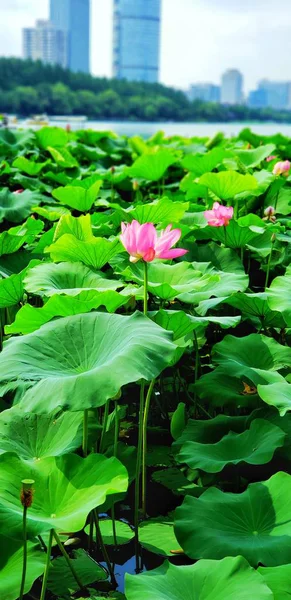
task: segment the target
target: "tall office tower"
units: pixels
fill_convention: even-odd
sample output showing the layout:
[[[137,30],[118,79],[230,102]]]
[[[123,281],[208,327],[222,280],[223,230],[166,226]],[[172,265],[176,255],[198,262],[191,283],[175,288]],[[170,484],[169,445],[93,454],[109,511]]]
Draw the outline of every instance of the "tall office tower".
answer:
[[[119,79],[125,79],[134,81],[157,82],[159,78],[160,29],[161,21],[161,0],[114,0],[113,31],[113,76]]]
[[[239,70],[231,69],[222,74],[221,89],[221,104],[229,104],[231,105],[240,104],[243,102],[243,77]]]
[[[24,58],[29,58],[33,60],[40,60],[44,63],[51,64],[58,64],[65,68],[67,64],[67,36],[65,32],[57,29],[48,21],[42,20],[37,20],[35,28],[26,28],[22,30],[23,34],[23,54]]]
[[[50,20],[57,29],[65,31],[67,35],[68,47],[68,56],[67,67],[74,72],[79,72],[90,73],[90,64],[90,0],[50,0]]]
[[[216,103],[220,102],[220,87],[216,85],[209,83],[198,83],[190,86],[188,94],[188,98],[193,101],[194,100],[201,100],[205,102],[212,102]]]
[[[265,102],[264,102],[263,106],[270,107],[279,110],[286,109],[290,110],[291,106],[291,81],[272,81],[265,79],[258,82],[258,88],[257,93],[264,97]]]

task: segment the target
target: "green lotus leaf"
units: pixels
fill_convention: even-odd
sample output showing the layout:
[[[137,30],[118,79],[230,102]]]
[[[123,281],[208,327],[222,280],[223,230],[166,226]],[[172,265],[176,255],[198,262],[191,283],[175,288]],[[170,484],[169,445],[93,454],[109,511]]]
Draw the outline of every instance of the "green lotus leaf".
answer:
[[[223,340],[214,346],[212,356],[213,362],[225,368],[233,376],[249,377],[255,383],[266,383],[261,380],[262,371],[273,371],[282,369],[291,364],[291,349],[280,344],[275,340],[266,336],[258,334],[251,334],[251,335],[239,338],[229,335],[225,336]]]
[[[222,163],[224,159],[230,156],[230,153],[222,148],[215,148],[204,154],[189,154],[184,157],[182,161],[182,167],[192,172],[197,177],[210,172],[220,164]]]
[[[3,188],[0,192],[0,223],[5,219],[13,223],[20,223],[30,215],[32,207],[36,205],[43,200],[43,196],[39,193],[26,190],[19,194],[11,193],[8,188]]]
[[[179,448],[186,442],[194,442],[200,444],[215,444],[230,432],[241,434],[247,428],[247,417],[243,416],[231,416],[220,414],[214,418],[206,420],[199,420],[189,419],[185,428],[181,435],[174,441],[173,445],[174,449]]]
[[[176,566],[167,561],[162,566],[148,572],[137,575],[126,575],[126,594],[127,600],[180,600],[210,600],[248,600],[252,598],[258,600],[273,600],[273,594],[260,574],[249,566],[246,560],[239,556],[234,558],[228,557],[220,561],[208,560],[203,560],[191,566]]]
[[[203,227],[194,231],[195,238],[199,240],[210,239],[220,242],[233,249],[240,248],[245,246],[260,236],[265,233],[264,222],[255,215],[248,215],[248,220],[242,220],[246,217],[241,217],[237,220],[232,219],[226,227],[213,227],[209,226]]]
[[[283,565],[275,567],[259,567],[258,572],[263,576],[264,580],[274,595],[274,600],[289,600],[291,593],[291,565]]]
[[[243,315],[251,319],[255,318],[259,319],[259,328],[262,323],[266,327],[272,327],[284,328],[286,325],[281,312],[277,309],[271,310],[268,303],[268,295],[265,293],[245,293],[239,292],[225,299],[224,303],[234,307],[241,311]]]
[[[174,440],[178,439],[181,435],[184,429],[185,429],[187,418],[186,410],[186,406],[184,402],[179,402],[176,409],[173,414],[171,420],[170,431],[172,436]]]
[[[245,175],[242,175],[235,171],[222,171],[218,173],[206,173],[199,178],[199,184],[204,185],[219,198],[223,200],[233,199],[236,195],[246,191],[250,192],[256,189],[258,185],[257,181],[254,176],[249,174]]]
[[[69,185],[62,187],[57,188],[52,192],[52,196],[58,200],[63,204],[80,212],[85,212],[89,211],[92,207],[94,203],[97,198],[100,188],[102,184],[102,180],[99,180],[92,184],[88,189],[82,186],[82,182],[77,182],[81,185]]]
[[[0,235],[0,256],[13,253],[20,249],[24,244],[32,242],[38,234],[43,230],[44,224],[41,220],[35,220],[29,217],[26,222],[19,226],[14,227],[4,231]]]
[[[276,383],[272,383],[268,385],[258,385],[258,392],[261,399],[266,403],[271,406],[277,408],[281,416],[285,415],[287,411],[291,410],[291,385],[285,381]]]
[[[148,269],[148,288],[151,293],[165,300],[169,300],[193,289],[198,291],[205,288],[207,285],[210,290],[213,280],[218,280],[218,276],[210,274],[204,275],[199,271],[193,268],[190,263],[184,261],[174,265],[170,265],[159,262],[150,263]],[[134,281],[138,283],[143,283],[143,265],[139,263],[129,265],[123,274],[127,281]]]
[[[68,136],[67,132],[63,129],[56,127],[44,127],[39,130],[35,132],[35,135],[38,143],[41,148],[46,149],[50,146],[65,146],[68,141]]]
[[[66,215],[63,215],[57,225],[54,236],[54,242],[64,234],[71,234],[76,238],[81,241],[89,241],[95,238],[94,237],[92,232],[91,215],[82,215],[78,217],[74,217],[70,214]]]
[[[14,274],[7,278],[0,279],[0,308],[8,307],[13,306],[19,303],[23,297],[24,291],[23,280],[28,270],[39,263],[35,260],[29,263],[28,267],[16,274]]]
[[[84,527],[87,516],[92,509],[102,504],[107,495],[126,491],[128,483],[127,470],[116,458],[107,458],[99,454],[92,454],[84,459],[74,454],[68,454],[58,457],[44,458],[33,463],[29,463],[10,453],[6,453],[0,456],[0,480],[1,484],[0,499],[0,512],[1,518],[0,531],[9,531],[11,536],[22,539],[22,517],[23,509],[19,499],[21,479],[34,479],[33,503],[27,512],[27,528],[30,536],[41,534],[53,528],[60,531],[79,531]]]
[[[157,517],[141,522],[139,526],[139,540],[143,548],[149,551],[162,556],[172,556],[174,551],[181,550],[174,533],[173,520],[169,517]]]
[[[112,280],[105,278],[103,274],[96,273],[91,270],[80,262],[62,262],[57,264],[49,263],[42,263],[28,271],[24,280],[24,287],[28,292],[49,297],[58,294],[62,294],[74,296],[78,295],[84,291],[95,290],[99,291],[110,290],[115,290],[123,285],[119,280]]]
[[[49,252],[53,261],[56,262],[66,261],[79,262],[79,261],[88,266],[97,269],[101,269],[105,264],[109,262],[111,258],[121,251],[121,245],[118,238],[112,241],[102,238],[93,238],[89,241],[82,241],[77,239],[74,235],[68,234],[64,234],[54,243],[47,247],[46,252]]]
[[[7,128],[5,128],[0,130],[0,149],[4,156],[12,156],[16,155],[20,153],[20,149],[27,147],[31,147],[34,141],[34,132],[30,130],[19,130],[13,131]]]
[[[67,215],[70,214],[68,209],[62,206],[56,207],[55,205],[51,206],[49,205],[45,205],[43,206],[34,206],[33,209],[34,214],[37,214],[46,219],[49,221],[58,221],[63,215]]]
[[[200,469],[208,473],[218,473],[226,466],[231,464],[236,465],[242,462],[254,465],[265,464],[271,460],[276,449],[284,445],[285,433],[278,427],[263,419],[255,419],[250,423],[250,428],[241,433],[235,433],[231,431],[216,443],[205,444],[186,440],[176,458],[179,463],[185,463],[192,469]]]
[[[51,155],[54,160],[58,166],[64,169],[68,169],[78,167],[78,163],[67,148],[68,147],[55,147],[47,146],[47,150]]]
[[[239,494],[225,493],[216,488],[210,488],[198,498],[186,496],[181,507],[177,508],[175,514],[175,533],[180,544],[187,555],[192,558],[213,558],[218,559],[228,556],[237,556],[240,552],[253,567],[259,563],[268,566],[276,566],[291,562],[291,548],[289,543],[291,532],[291,509],[287,500],[291,491],[291,476],[280,471],[266,481],[250,484],[245,492]]]
[[[21,458],[25,460],[32,461],[47,457],[58,456],[69,453],[81,446],[82,440],[82,420],[83,416],[81,412],[75,413],[67,413],[47,415],[38,415],[31,413],[25,413],[16,406],[0,413],[0,453],[9,452],[14,452]]]
[[[158,312],[149,314],[157,324],[164,328],[173,332],[173,339],[175,340],[183,337],[202,326],[206,326],[210,323],[215,323],[219,325],[223,328],[234,327],[239,323],[241,317],[222,317],[218,316],[208,317],[193,316],[188,314],[183,311],[175,311],[160,309]]]
[[[167,171],[168,167],[175,163],[178,160],[170,150],[161,148],[160,150],[145,153],[137,159],[127,171],[129,176],[135,178],[141,178],[153,181],[157,181],[161,179]]]
[[[273,153],[276,147],[274,144],[267,144],[254,149],[245,150],[235,149],[235,154],[243,165],[248,168],[253,168],[257,166],[264,160]]]
[[[283,316],[290,327],[291,321],[290,291],[291,287],[291,266],[287,267],[285,275],[277,277],[273,280],[270,286],[267,291],[268,304],[271,310],[277,311],[281,312]]]
[[[114,312],[119,308],[129,302],[129,296],[121,294],[113,290],[101,291],[90,290],[79,293],[77,296],[62,296],[58,294],[50,297],[43,307],[36,308],[27,303],[17,312],[14,323],[5,326],[5,334],[15,334],[20,333],[24,334],[31,333],[56,317],[62,317],[89,312],[93,309],[97,309],[104,306],[109,313]]]
[[[151,222],[156,224],[161,223],[167,224],[170,222],[175,223],[179,223],[185,212],[189,207],[189,203],[181,202],[177,201],[173,202],[170,198],[164,197],[151,203],[138,205],[133,209],[127,212],[131,217],[141,223]]]
[[[191,495],[198,496],[205,491],[205,488],[199,486],[195,484],[188,480],[181,470],[176,467],[172,467],[153,472],[152,476],[152,480],[164,486],[168,489],[172,491],[175,495],[180,496]]]
[[[134,531],[127,523],[117,520],[115,521],[116,533],[116,539],[118,545],[122,545],[128,543],[134,536]],[[107,545],[115,545],[113,530],[113,524],[111,519],[100,519],[99,523],[103,541]],[[90,526],[88,525],[85,529],[85,533],[89,536]],[[93,529],[94,533],[94,538],[96,535],[95,525]]]
[[[48,579],[48,590],[57,596],[60,595],[65,597],[75,592],[79,591],[78,585],[64,557],[58,557],[51,562]],[[106,580],[108,576],[106,571],[82,549],[78,549],[73,551],[72,565],[84,587],[99,581]]]
[[[0,540],[1,553],[0,554],[0,597],[4,600],[17,600],[19,596],[22,572],[23,556],[23,543],[1,535]],[[27,568],[24,591],[25,594],[29,592],[35,580],[43,573],[46,559],[45,553],[40,550],[38,545],[29,541],[27,555]]]
[[[21,400],[21,405],[26,412],[47,413],[59,408],[76,411],[103,405],[109,398],[113,398],[123,385],[143,378],[149,381],[155,378],[170,362],[177,347],[172,343],[170,334],[155,324],[148,318],[137,312],[130,316],[124,316],[97,312],[67,317],[44,325],[38,330],[23,337],[10,338],[4,345],[0,369],[0,381],[8,382],[17,380],[20,386],[25,380],[35,384]]]
[[[14,167],[25,173],[30,176],[35,176],[37,175],[42,171],[44,167],[48,165],[50,161],[38,162],[33,161],[28,159],[23,156],[18,156],[14,161],[12,165]]]

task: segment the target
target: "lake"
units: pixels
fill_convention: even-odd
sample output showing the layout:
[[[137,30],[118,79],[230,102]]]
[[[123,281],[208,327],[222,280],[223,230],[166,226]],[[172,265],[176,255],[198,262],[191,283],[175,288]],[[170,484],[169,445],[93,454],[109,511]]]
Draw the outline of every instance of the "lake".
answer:
[[[275,134],[279,132],[284,135],[291,138],[291,124],[273,123],[251,123],[243,122],[221,123],[185,123],[161,122],[157,123],[139,122],[115,121],[90,121],[80,124],[68,121],[60,121],[56,123],[52,121],[50,125],[57,125],[64,127],[70,122],[72,129],[89,128],[100,131],[109,130],[121,135],[125,135],[129,136],[138,135],[145,137],[149,137],[162,130],[167,136],[178,135],[188,137],[196,136],[201,137],[211,137],[221,130],[227,137],[237,135],[242,128],[249,127],[256,133],[266,136]]]

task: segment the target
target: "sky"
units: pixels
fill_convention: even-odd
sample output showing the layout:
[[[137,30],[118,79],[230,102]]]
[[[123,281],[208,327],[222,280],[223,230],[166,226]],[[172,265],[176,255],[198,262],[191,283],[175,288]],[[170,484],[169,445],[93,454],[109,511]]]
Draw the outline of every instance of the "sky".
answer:
[[[162,0],[161,62],[160,81],[165,84],[186,90],[192,82],[210,82],[219,83],[222,72],[229,68],[238,68],[244,74],[245,92],[255,88],[258,80],[265,78],[276,80],[291,80],[291,0],[202,0]],[[48,18],[48,8],[49,0],[0,0],[0,56],[22,56],[21,28],[33,26],[36,18]],[[112,0],[91,0],[92,5],[91,28],[91,70],[94,75],[111,77],[112,17]]]

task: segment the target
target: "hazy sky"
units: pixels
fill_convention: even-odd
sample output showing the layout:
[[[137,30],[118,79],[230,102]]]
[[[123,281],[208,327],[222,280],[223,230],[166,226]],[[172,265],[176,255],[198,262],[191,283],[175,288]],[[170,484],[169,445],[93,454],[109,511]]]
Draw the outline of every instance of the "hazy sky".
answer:
[[[244,74],[246,91],[254,87],[258,79],[266,77],[277,80],[291,80],[291,0],[162,0],[161,82],[185,89],[191,82],[206,81],[219,82],[221,73],[226,68],[238,67]],[[9,55],[21,56],[21,27],[33,26],[35,18],[47,18],[49,0],[0,0],[0,55]],[[111,76],[112,8],[112,0],[92,0],[92,18],[91,65],[93,74]]]

